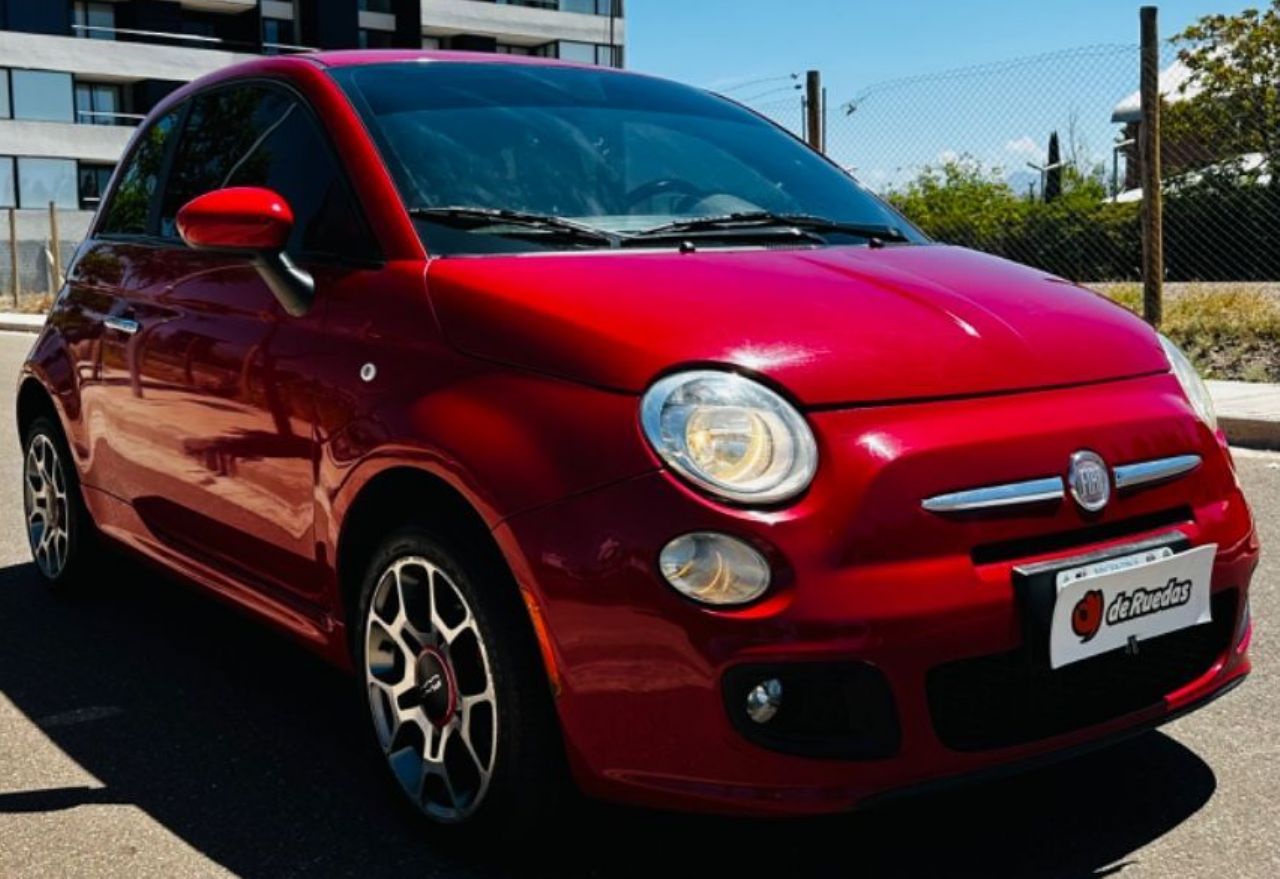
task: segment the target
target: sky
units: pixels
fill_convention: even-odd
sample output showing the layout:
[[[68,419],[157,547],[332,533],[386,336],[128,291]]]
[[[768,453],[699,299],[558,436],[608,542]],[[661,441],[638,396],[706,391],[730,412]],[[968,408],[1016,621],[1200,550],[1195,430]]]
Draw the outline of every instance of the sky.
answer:
[[[627,5],[627,67],[727,93],[795,129],[800,120],[799,97],[788,74],[820,69],[828,90],[828,139],[831,155],[875,189],[899,184],[925,165],[964,155],[999,168],[1019,187],[1039,178],[1025,163],[1043,164],[1049,131],[1073,132],[1081,153],[1110,170],[1111,144],[1120,128],[1110,123],[1110,108],[1138,87],[1137,52],[1121,48],[1081,50],[1086,47],[1134,47],[1138,41],[1140,1],[1120,0],[786,0],[632,0]],[[1238,11],[1251,4],[1237,0],[1167,0],[1159,3],[1162,36],[1170,36],[1206,13]],[[977,66],[986,69],[962,76],[928,76]],[[1054,57],[1009,67],[1007,61],[1047,55]],[[852,113],[845,102],[863,97]],[[903,84],[901,79],[920,77],[925,81]],[[1172,49],[1164,50],[1165,62],[1173,60]]]

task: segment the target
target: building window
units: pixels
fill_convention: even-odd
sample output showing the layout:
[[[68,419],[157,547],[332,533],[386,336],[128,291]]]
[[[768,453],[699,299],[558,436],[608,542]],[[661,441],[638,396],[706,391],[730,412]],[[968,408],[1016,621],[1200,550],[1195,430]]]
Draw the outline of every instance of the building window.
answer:
[[[621,47],[609,45],[596,45],[596,64],[602,66],[617,67],[621,67]]]
[[[116,84],[102,83],[76,82],[75,87],[76,121],[82,124],[113,125],[121,124],[120,114],[123,110],[121,87]]]
[[[361,28],[358,37],[360,49],[381,49],[392,48],[393,32]]]
[[[103,164],[79,163],[79,197],[80,207],[85,210],[96,210],[107,187],[114,166]]]
[[[622,13],[622,0],[497,0],[498,4],[556,10],[584,14],[621,17]]]
[[[14,166],[14,158],[0,155],[0,208],[17,207]]]
[[[595,44],[561,40],[558,46],[558,58],[572,62],[584,64],[596,64],[596,48]]]
[[[0,68],[0,118],[9,118],[11,114],[10,102],[9,71],[5,69]]]
[[[271,18],[262,18],[263,48],[265,54],[279,54],[281,49],[296,45],[294,22],[290,20]]]
[[[75,209],[79,206],[76,160],[63,159],[20,157],[17,161],[18,197],[20,207],[30,209],[45,207],[52,201],[58,208]]]
[[[115,27],[114,4],[106,2],[82,2],[76,1],[73,7],[73,33],[82,38],[115,40]]]
[[[387,14],[394,14],[393,5],[393,0],[359,0],[359,11]]]
[[[15,119],[67,122],[73,121],[73,99],[71,74],[58,72],[27,70],[10,70],[12,90],[12,114]]]

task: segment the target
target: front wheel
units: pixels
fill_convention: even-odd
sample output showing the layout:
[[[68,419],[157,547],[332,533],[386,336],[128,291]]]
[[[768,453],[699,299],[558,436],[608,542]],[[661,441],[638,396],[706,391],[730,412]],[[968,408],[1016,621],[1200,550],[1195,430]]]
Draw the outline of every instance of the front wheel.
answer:
[[[561,753],[547,682],[514,586],[491,565],[440,543],[424,529],[408,528],[390,536],[372,558],[361,593],[361,633],[355,646],[363,693],[378,751],[405,798],[434,825],[523,825],[542,816],[562,794]]]

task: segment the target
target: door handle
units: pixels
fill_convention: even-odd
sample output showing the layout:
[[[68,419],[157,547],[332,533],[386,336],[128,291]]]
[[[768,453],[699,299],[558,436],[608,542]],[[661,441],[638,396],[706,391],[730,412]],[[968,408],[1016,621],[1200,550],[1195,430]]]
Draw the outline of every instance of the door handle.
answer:
[[[105,317],[103,323],[106,328],[130,335],[134,334],[139,330],[139,325],[137,321],[131,319],[116,317]]]

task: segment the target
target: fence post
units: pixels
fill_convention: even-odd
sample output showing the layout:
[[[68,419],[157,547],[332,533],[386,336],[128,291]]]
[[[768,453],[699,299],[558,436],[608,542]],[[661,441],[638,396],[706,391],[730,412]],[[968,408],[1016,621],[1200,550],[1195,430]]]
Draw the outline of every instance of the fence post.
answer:
[[[1143,203],[1142,220],[1143,250],[1143,316],[1154,327],[1159,327],[1162,320],[1162,302],[1164,267],[1163,240],[1163,211],[1161,157],[1158,10],[1153,6],[1143,6],[1140,11],[1141,33],[1141,113],[1140,151],[1142,172]]]
[[[18,309],[20,292],[19,285],[17,218],[16,209],[11,206],[8,210],[9,244],[11,258],[10,277],[10,285],[14,308]]]
[[[53,272],[52,277],[54,286],[60,289],[62,285],[62,269],[60,255],[60,236],[58,226],[57,210],[55,202],[49,201],[49,217],[51,252],[53,263]],[[52,291],[56,296],[56,290]]]
[[[823,90],[821,84],[821,73],[817,70],[809,70],[806,74],[806,139],[810,146],[820,152],[825,152],[825,145],[823,135]]]

